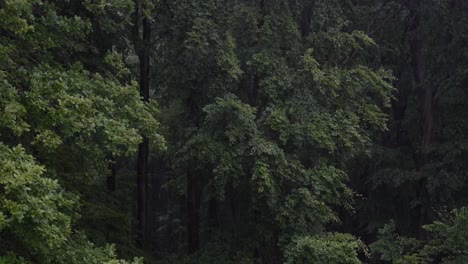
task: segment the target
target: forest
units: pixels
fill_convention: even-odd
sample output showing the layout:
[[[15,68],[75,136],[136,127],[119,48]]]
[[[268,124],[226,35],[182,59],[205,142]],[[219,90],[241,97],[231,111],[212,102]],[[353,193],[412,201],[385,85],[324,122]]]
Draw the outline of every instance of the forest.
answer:
[[[0,264],[323,264],[468,264],[468,1],[460,0],[0,0]]]

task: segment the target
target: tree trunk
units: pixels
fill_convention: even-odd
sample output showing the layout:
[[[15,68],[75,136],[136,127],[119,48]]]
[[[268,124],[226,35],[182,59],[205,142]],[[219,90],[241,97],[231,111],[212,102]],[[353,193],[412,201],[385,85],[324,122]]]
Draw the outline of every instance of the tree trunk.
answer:
[[[148,151],[148,142],[147,138],[144,138],[143,142],[139,145],[137,165],[137,223],[137,234],[140,245],[143,246],[147,241],[148,237],[146,233],[147,225],[147,211],[148,207],[147,200],[147,179]]]
[[[301,16],[300,25],[301,33],[303,37],[307,37],[309,34],[311,30],[310,26],[312,11],[312,7],[308,5],[307,5],[303,7],[303,8]]]
[[[433,93],[429,82],[426,82],[426,76],[425,54],[424,55],[426,41],[425,41],[424,37],[421,12],[423,12],[423,1],[419,0],[408,1],[408,7],[410,11],[410,23],[409,27],[410,31],[410,48],[415,86],[419,99],[420,106],[419,106],[421,125],[421,160],[419,161],[420,165],[424,165],[427,161],[427,154],[429,147],[432,143],[434,122],[433,103]]]
[[[429,82],[426,81],[426,67],[425,56],[426,42],[423,30],[422,16],[424,1],[416,0],[408,0],[407,5],[410,12],[409,30],[409,41],[412,63],[415,90],[418,96],[419,104],[420,126],[421,139],[419,152],[417,156],[417,167],[420,171],[425,167],[428,161],[428,152],[433,140],[434,121],[433,104],[433,93]],[[424,177],[418,184],[419,197],[423,202],[419,209],[419,222],[418,239],[423,240],[428,240],[427,231],[421,227],[430,221],[429,217],[430,213],[430,203],[426,187],[426,180]]]
[[[149,186],[148,170],[149,142],[145,135],[143,137],[143,141],[139,144],[137,166],[137,239],[141,247],[147,247],[150,236],[148,221],[148,184]],[[150,46],[150,40],[151,26],[149,20],[145,17],[143,17],[141,3],[136,0],[136,16],[134,22],[134,42],[139,60],[139,91],[143,101],[148,103],[149,99],[150,79],[150,56],[149,52]]]
[[[187,224],[188,254],[192,254],[198,251],[200,246],[200,240],[199,236],[200,226],[200,213],[201,191],[201,183],[199,177],[189,172],[187,174],[187,213]]]
[[[110,161],[109,163],[110,175],[106,178],[106,182],[107,190],[111,192],[114,192],[116,189],[116,164],[114,161]]]

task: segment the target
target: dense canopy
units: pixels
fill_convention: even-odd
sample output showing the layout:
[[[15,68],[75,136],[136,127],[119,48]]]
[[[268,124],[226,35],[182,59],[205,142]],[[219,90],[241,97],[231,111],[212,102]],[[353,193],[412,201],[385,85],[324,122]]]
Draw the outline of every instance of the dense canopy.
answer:
[[[0,0],[0,263],[136,263],[175,264],[243,263],[330,264],[374,263],[410,264],[425,263],[468,263],[468,118],[465,101],[468,97],[468,2],[460,0],[403,0],[399,1],[307,0]]]

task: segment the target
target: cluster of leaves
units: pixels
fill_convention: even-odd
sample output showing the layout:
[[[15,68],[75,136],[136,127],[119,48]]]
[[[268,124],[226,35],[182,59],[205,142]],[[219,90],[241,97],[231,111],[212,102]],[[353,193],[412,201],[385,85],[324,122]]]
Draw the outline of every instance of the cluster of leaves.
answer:
[[[224,246],[227,246],[219,242],[221,241],[212,240],[206,250],[191,255],[185,256],[173,256],[164,258],[159,260],[154,263],[159,264],[196,264],[200,263],[213,264],[223,263],[230,264],[255,264],[254,259],[246,255],[241,252],[229,252],[230,250]]]
[[[419,263],[420,259],[418,255],[413,253],[421,247],[421,242],[415,239],[403,237],[399,236],[396,232],[396,227],[394,222],[390,222],[389,224],[385,225],[385,227],[379,230],[379,239],[375,242],[370,245],[371,250],[374,255],[378,255],[382,261],[393,263]]]
[[[302,237],[293,241],[288,247],[286,253],[286,264],[324,263],[343,264],[347,263],[360,264],[361,262],[358,257],[357,252],[367,253],[367,249],[363,242],[348,234],[330,233],[326,233],[326,234]]]
[[[449,217],[442,221],[437,221],[424,227],[430,234],[432,239],[425,243],[415,239],[399,236],[396,232],[394,223],[389,224],[380,230],[379,240],[371,245],[372,253],[377,256],[386,263],[393,263],[397,264],[408,263],[444,263],[448,264],[465,263],[468,259],[467,243],[468,233],[467,227],[468,215],[468,209],[465,207],[461,209],[453,211]]]
[[[116,258],[114,246],[107,246],[103,248],[98,247],[88,241],[86,237],[73,229],[78,201],[77,197],[68,193],[58,184],[58,180],[49,179],[43,175],[45,168],[37,164],[31,155],[26,154],[24,149],[21,145],[11,148],[2,144],[0,144],[0,185],[2,189],[0,203],[0,227],[2,251],[0,258],[0,263],[30,263],[30,261],[44,263],[127,263]],[[138,258],[131,263],[143,263]]]

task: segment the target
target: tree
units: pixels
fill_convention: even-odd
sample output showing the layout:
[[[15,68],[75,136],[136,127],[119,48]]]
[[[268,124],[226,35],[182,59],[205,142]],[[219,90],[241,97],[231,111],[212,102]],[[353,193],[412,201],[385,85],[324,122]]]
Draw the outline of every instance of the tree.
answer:
[[[139,89],[143,102],[149,102],[150,98],[150,59],[151,37],[151,28],[150,19],[148,13],[151,7],[146,7],[143,1],[135,1],[136,8],[134,13],[133,32],[133,41],[139,61]],[[137,166],[137,235],[139,238],[141,246],[149,244],[150,227],[149,221],[152,221],[149,217],[148,194],[150,181],[148,171],[148,166],[149,144],[148,138],[144,135],[143,142],[139,143]]]
[[[333,6],[319,1],[314,5],[276,1],[218,3],[214,1],[200,1],[195,4],[161,2],[155,34],[161,35],[156,52],[160,62],[156,67],[158,94],[162,103],[162,121],[169,147],[167,155],[163,158],[175,175],[174,184],[182,182],[179,189],[186,198],[187,247],[189,253],[205,250],[204,245],[213,239],[228,241],[226,247],[231,252],[241,252],[259,261],[274,263],[281,261],[284,250],[297,237],[322,234],[329,223],[338,222],[337,207],[351,208],[352,191],[347,187],[346,161],[369,151],[371,134],[385,127],[386,116],[380,108],[388,104],[392,90],[390,73],[366,63],[376,44],[364,34],[346,27],[345,7],[338,2]],[[303,16],[311,16],[310,29],[299,30]]]
[[[155,116],[155,103],[141,103],[136,82],[120,81],[128,76],[128,71],[123,65],[121,55],[105,48],[94,61],[87,60],[86,50],[95,48],[87,42],[90,36],[92,23],[89,17],[69,16],[76,8],[83,13],[96,12],[100,8],[86,1],[79,8],[72,4],[66,7],[52,1],[8,1],[0,8],[2,37],[0,41],[0,53],[2,82],[0,86],[0,134],[2,153],[0,161],[1,181],[1,240],[2,248],[0,252],[4,261],[18,260],[45,263],[98,263],[117,261],[113,247],[102,248],[95,246],[77,231],[79,195],[86,199],[89,189],[106,179],[109,158],[132,154],[144,135],[155,143],[162,142],[160,136],[154,131],[158,126]],[[126,10],[127,4],[121,7]]]
[[[369,165],[352,177],[352,186],[357,191],[365,194],[361,204],[363,213],[357,222],[364,228],[359,231],[361,234],[372,233],[393,217],[405,235],[415,236],[423,240],[428,238],[422,226],[434,221],[439,211],[452,210],[465,204],[466,165],[464,161],[465,130],[464,112],[460,111],[466,98],[464,90],[465,78],[463,72],[466,67],[464,42],[466,37],[466,29],[463,16],[467,6],[460,1],[379,1],[359,4],[356,8],[360,11],[357,26],[366,29],[381,47],[378,58],[385,66],[391,69],[396,78],[394,84],[397,90],[389,116],[389,130],[381,134],[377,141],[371,160],[361,162]],[[382,203],[391,205],[382,207]]]

